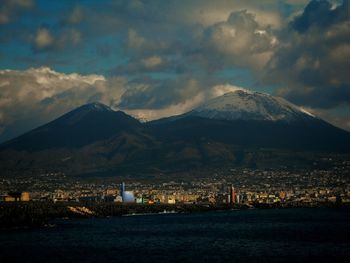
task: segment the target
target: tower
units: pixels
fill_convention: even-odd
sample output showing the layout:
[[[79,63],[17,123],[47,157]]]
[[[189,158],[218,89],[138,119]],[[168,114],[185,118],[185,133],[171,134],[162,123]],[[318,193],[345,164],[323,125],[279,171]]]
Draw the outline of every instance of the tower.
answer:
[[[120,195],[122,198],[122,200],[124,195],[125,189],[125,184],[123,181],[120,185]]]
[[[230,202],[231,204],[235,204],[235,191],[233,185],[231,184],[230,188],[228,189],[230,189],[229,193],[230,197]]]

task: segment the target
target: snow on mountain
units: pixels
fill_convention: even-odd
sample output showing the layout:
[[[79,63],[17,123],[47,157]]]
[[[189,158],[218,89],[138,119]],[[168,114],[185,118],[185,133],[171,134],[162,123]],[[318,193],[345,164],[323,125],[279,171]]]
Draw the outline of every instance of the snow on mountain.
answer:
[[[188,116],[195,116],[212,119],[231,120],[248,120],[281,121],[291,122],[303,119],[316,118],[312,114],[301,108],[289,102],[282,98],[269,95],[267,94],[240,89],[233,92],[227,93],[219,97],[213,98],[202,105],[186,114]]]
[[[110,107],[102,103],[98,102],[94,102],[92,103],[86,104],[81,107],[81,109],[96,111],[113,111]]]

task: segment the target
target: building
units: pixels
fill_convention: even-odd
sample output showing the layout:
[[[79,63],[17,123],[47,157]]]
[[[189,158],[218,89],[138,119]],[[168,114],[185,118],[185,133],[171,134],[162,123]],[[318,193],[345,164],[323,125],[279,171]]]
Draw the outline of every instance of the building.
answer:
[[[241,201],[241,195],[239,194],[235,194],[236,198],[236,200],[235,200],[238,205]]]
[[[135,202],[135,198],[133,192],[131,191],[125,191],[125,184],[123,181],[120,186],[120,194],[122,198],[122,202],[125,203],[133,203]]]
[[[168,196],[167,203],[170,204],[175,204],[176,202],[175,196]]]
[[[231,204],[235,204],[236,200],[235,190],[232,184],[229,188],[229,203]]]
[[[122,198],[123,197],[119,195],[115,197],[114,202],[118,203],[122,203],[123,202]]]
[[[4,198],[3,198],[5,202],[13,202],[20,201],[25,202],[30,201],[30,194],[27,192],[9,192],[8,195],[4,196]]]
[[[21,195],[21,201],[25,202],[30,201],[30,196],[29,192],[22,192]]]

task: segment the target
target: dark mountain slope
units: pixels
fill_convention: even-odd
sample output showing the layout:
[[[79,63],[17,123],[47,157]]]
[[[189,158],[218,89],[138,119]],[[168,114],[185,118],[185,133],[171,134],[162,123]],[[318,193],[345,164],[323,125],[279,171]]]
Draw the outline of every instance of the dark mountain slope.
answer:
[[[114,111],[105,105],[98,103],[93,103],[84,105],[68,113],[49,123],[35,129],[21,136],[7,142],[1,145],[0,149],[11,149],[31,151],[47,150],[53,148],[64,148],[81,147],[97,141],[105,140],[123,131],[133,133],[142,128],[140,122],[128,115],[120,111]]]
[[[321,120],[311,120],[307,123],[303,122],[290,124],[280,121],[275,122],[265,121],[259,121],[237,120],[232,121],[211,119],[189,116],[183,118],[178,118],[168,122],[164,120],[149,123],[148,126],[152,133],[160,140],[165,142],[174,141],[189,141],[206,140],[210,142],[214,141],[222,143],[237,145],[245,147],[260,147],[310,151],[314,150],[321,151],[333,151],[350,152],[350,134],[327,123]]]
[[[350,133],[333,126],[299,107],[281,98],[262,93],[254,92],[242,89],[238,89],[237,91],[228,93],[208,101],[202,105],[185,114],[171,117],[151,122],[147,124],[152,133],[156,135],[160,140],[165,141],[173,140],[178,141],[195,141],[199,139],[204,140],[236,145],[247,147],[259,147],[311,151],[315,150],[320,151],[350,151]]]

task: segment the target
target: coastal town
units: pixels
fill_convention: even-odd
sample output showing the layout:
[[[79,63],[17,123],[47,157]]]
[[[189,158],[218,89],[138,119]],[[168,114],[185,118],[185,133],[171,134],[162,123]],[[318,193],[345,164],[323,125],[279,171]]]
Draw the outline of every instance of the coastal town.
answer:
[[[34,180],[30,178],[0,178],[0,202],[22,201],[53,202],[64,202],[129,203],[144,204],[148,205],[157,204],[241,204],[249,206],[259,204],[279,204],[314,205],[325,203],[337,203],[350,204],[350,161],[344,161],[330,169],[298,170],[294,171],[278,170],[236,169],[218,169],[212,173],[210,177],[197,178],[184,180],[154,180],[150,179],[138,180],[134,178],[126,178],[124,186],[125,192],[130,194],[127,201],[123,197],[121,186],[122,182],[115,179],[101,181],[73,179],[62,173],[50,173],[42,174]]]

